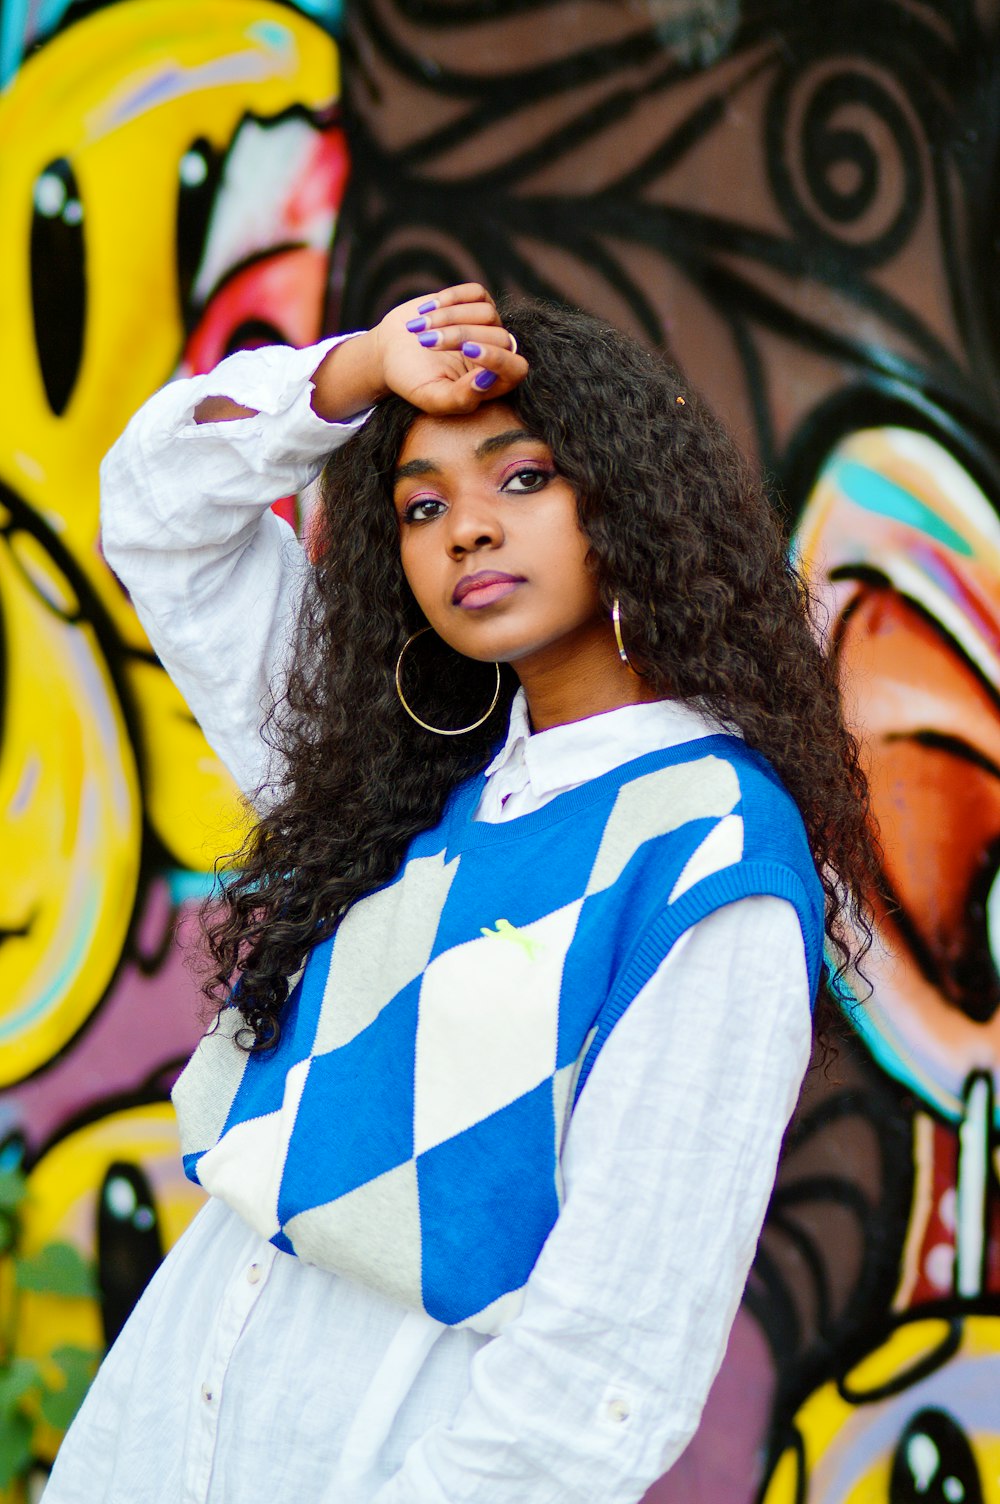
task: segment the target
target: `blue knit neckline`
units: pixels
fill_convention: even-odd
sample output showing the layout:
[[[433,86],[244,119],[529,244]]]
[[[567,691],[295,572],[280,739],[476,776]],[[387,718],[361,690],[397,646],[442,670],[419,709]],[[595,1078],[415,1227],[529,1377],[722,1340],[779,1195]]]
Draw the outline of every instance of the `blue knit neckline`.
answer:
[[[646,753],[556,796],[541,808],[500,822],[475,821],[472,817],[486,785],[485,772],[475,775],[460,785],[452,794],[444,819],[447,858],[477,848],[487,848],[529,837],[553,825],[572,818],[583,809],[615,795],[624,784],[661,768],[711,755],[748,760],[774,774],[764,759],[746,747],[741,738],[725,733],[717,733]]]

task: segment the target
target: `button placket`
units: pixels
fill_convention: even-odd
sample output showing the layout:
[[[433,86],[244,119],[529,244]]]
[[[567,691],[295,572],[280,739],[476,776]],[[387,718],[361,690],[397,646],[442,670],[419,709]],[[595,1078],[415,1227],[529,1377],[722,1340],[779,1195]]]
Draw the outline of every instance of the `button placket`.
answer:
[[[203,1504],[210,1482],[220,1423],[224,1385],[235,1347],[246,1323],[264,1288],[276,1250],[265,1245],[254,1259],[244,1263],[231,1275],[203,1352],[203,1364],[185,1474],[184,1504]]]

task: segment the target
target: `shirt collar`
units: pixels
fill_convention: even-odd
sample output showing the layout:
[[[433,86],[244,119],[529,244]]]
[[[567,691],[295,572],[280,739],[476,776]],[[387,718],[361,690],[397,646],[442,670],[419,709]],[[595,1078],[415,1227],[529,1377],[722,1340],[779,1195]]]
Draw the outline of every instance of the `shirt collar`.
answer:
[[[488,780],[503,770],[505,781],[523,767],[533,794],[541,797],[599,776],[646,753],[719,733],[725,729],[691,701],[667,700],[626,706],[532,734],[524,690],[519,688],[512,703],[507,738],[485,772]]]
[[[524,749],[532,735],[525,693],[520,687],[515,695],[511,707],[507,735],[504,743],[486,770],[485,777],[490,778],[496,772],[523,757]]]

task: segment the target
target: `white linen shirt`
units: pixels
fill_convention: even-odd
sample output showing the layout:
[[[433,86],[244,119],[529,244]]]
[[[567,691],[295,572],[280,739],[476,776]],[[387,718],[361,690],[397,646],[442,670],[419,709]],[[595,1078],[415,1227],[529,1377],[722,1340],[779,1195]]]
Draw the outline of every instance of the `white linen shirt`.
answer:
[[[795,911],[781,899],[744,899],[710,915],[679,941],[608,1038],[572,1117],[562,1160],[566,1201],[527,1285],[523,1311],[496,1339],[450,1327],[274,1249],[221,1203],[210,1200],[165,1260],[116,1343],[59,1455],[45,1504],[270,1504],[278,1497],[310,1504],[632,1504],[680,1455],[692,1435],[727,1342],[771,1189],[781,1139],[808,1059],[811,1030],[804,950]],[[331,342],[302,352],[275,348],[229,358],[212,375],[175,383],[149,401],[111,453],[103,470],[104,552],[129,589],[155,648],[242,788],[252,792],[265,777],[266,753],[257,730],[270,683],[279,679],[308,564],[289,529],[268,510],[271,501],[305,485],[328,452],[358,425],[326,425],[310,409],[311,375]],[[512,819],[632,758],[718,729],[696,708],[677,702],[632,706],[532,735],[523,695],[517,695],[504,747],[491,764],[476,819]],[[198,426],[192,412],[202,397],[217,394],[258,410],[258,417]]]

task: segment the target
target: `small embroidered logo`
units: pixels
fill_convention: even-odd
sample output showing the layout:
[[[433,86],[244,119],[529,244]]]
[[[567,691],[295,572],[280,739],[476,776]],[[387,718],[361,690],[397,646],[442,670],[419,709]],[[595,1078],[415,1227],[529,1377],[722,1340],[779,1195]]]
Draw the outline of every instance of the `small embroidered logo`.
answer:
[[[542,949],[541,943],[522,933],[506,919],[501,918],[496,921],[495,928],[482,928],[480,932],[483,937],[490,938],[498,938],[511,941],[524,950],[529,960],[534,960]]]

